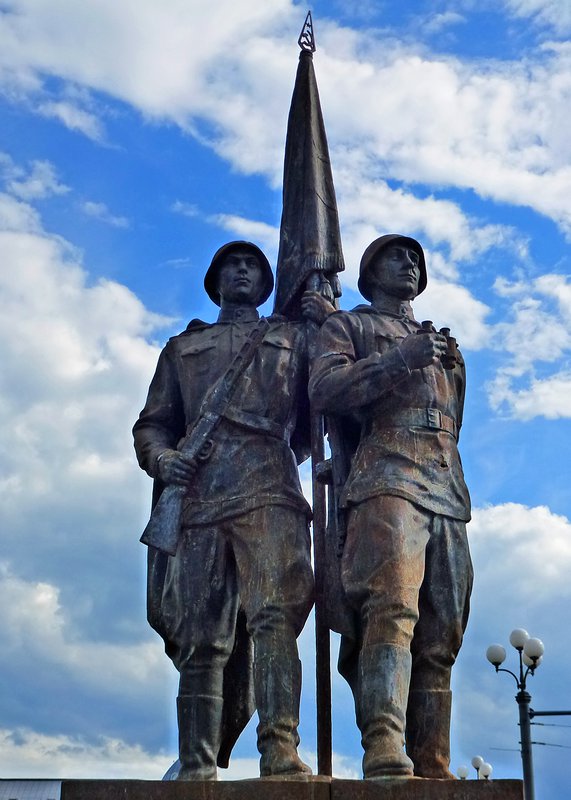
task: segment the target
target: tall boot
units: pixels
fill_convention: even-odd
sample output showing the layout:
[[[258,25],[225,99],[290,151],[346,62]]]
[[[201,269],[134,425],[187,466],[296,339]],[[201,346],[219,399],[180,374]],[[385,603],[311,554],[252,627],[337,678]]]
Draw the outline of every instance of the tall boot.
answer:
[[[449,769],[450,761],[450,721],[452,692],[445,690],[422,691],[410,691],[407,711],[406,730],[406,750],[414,764],[414,775],[420,777],[442,779],[456,779]]]
[[[255,697],[259,720],[257,731],[257,744],[260,755],[260,776],[296,774],[311,774],[311,768],[302,762],[297,753],[299,738],[297,730],[299,722],[299,709],[301,686],[301,664],[297,656],[288,658],[286,654],[264,656],[256,659],[254,665],[254,683]]]
[[[405,718],[410,678],[411,656],[409,649],[391,644],[375,644],[364,648],[360,654],[357,711],[357,718],[361,732],[364,751],[363,770],[365,779],[389,776],[413,776],[413,764],[404,751]]]
[[[223,701],[221,695],[202,693],[216,688],[211,676],[206,673],[190,684],[195,684],[196,693],[189,691],[189,681],[181,680],[181,690],[177,700],[178,730],[178,749],[181,766],[177,780],[182,781],[213,781],[217,779],[216,763],[220,746]]]

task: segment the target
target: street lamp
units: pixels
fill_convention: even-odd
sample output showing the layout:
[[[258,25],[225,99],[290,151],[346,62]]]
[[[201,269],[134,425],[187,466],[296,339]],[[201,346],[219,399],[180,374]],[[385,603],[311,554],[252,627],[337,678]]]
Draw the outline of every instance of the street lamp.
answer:
[[[484,761],[483,757],[478,755],[471,758],[471,763],[475,770],[478,780],[488,780],[493,772],[493,768],[492,765]],[[469,767],[462,765],[458,767],[456,774],[460,780],[466,780],[469,773]]]
[[[480,768],[480,775],[484,780],[488,780],[490,778],[493,771],[493,768],[491,764],[485,761]]]
[[[477,774],[477,779],[481,778],[480,777],[480,771],[482,767],[485,762],[482,756],[476,755],[471,759],[471,763]]]
[[[496,672],[505,672],[511,675],[515,679],[518,691],[515,697],[518,704],[521,736],[521,752],[524,781],[524,794],[525,800],[535,800],[531,741],[530,712],[531,695],[527,692],[526,685],[528,675],[534,675],[535,670],[541,662],[544,651],[544,646],[540,639],[530,637],[524,629],[519,628],[512,631],[509,638],[512,645],[518,652],[519,662],[519,675],[505,668],[500,668],[506,657],[506,650],[502,645],[494,644],[489,646],[486,653],[487,660],[495,667]]]

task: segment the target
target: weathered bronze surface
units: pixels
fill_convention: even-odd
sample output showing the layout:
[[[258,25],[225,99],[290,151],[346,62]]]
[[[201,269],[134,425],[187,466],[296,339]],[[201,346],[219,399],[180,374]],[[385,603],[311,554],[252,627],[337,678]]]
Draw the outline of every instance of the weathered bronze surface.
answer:
[[[343,634],[339,668],[352,687],[364,751],[363,768],[365,777],[412,775],[428,778],[449,778],[450,673],[461,644],[468,615],[472,570],[466,533],[471,507],[456,444],[462,421],[465,381],[464,361],[448,331],[438,333],[430,323],[422,326],[414,319],[410,303],[426,286],[427,275],[423,249],[414,239],[393,234],[378,238],[366,249],[361,262],[359,289],[372,304],[331,315],[320,330],[309,393],[316,407],[327,414],[332,450],[332,502],[328,532],[329,550],[331,627]]]
[[[331,800],[523,800],[523,785],[521,781],[511,780],[489,781],[466,780],[450,781],[424,779],[414,780],[384,778],[379,780],[362,781],[348,780],[333,780],[331,786]]]
[[[104,780],[82,781],[62,781],[61,800],[330,800],[330,781],[317,776],[309,776],[306,780],[292,779],[257,779],[237,781],[196,781],[183,783],[175,781],[118,781]]]
[[[466,781],[412,780],[384,779],[379,781],[332,780],[319,776],[311,776],[304,780],[256,780],[209,782],[198,781],[184,784],[175,782],[112,780],[68,780],[62,782],[61,800],[523,800],[523,783],[515,780],[483,781],[470,780]]]
[[[165,648],[180,674],[178,703],[180,780],[215,780],[217,765],[226,766],[234,742],[256,707],[259,718],[257,733],[261,776],[310,773],[297,754],[301,670],[296,641],[314,601],[308,526],[311,511],[302,494],[296,464],[309,456],[307,325],[275,315],[261,322],[255,307],[272,292],[273,278],[264,254],[249,242],[232,242],[218,250],[206,275],[204,288],[221,309],[217,322],[210,325],[194,319],[184,332],[172,338],[161,353],[145,406],[133,430],[139,464],[156,481],[155,501],[164,490],[169,498],[162,520],[180,519],[178,535],[165,546],[159,531],[149,547],[148,620],[165,641]],[[307,292],[302,301],[304,315],[320,322],[332,307],[317,294]],[[206,430],[199,447],[191,447],[195,430]],[[248,346],[252,333],[260,332],[254,347]]]

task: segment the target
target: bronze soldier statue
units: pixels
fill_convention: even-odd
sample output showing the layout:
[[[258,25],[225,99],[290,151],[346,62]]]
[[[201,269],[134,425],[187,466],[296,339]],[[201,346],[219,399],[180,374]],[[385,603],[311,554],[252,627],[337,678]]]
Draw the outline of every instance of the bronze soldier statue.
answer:
[[[343,477],[339,504],[346,514],[346,533],[339,572],[351,624],[344,628],[339,667],[353,690],[364,752],[363,769],[365,778],[412,775],[430,778],[450,778],[449,732],[451,705],[450,676],[467,621],[473,575],[465,526],[470,517],[470,503],[457,446],[462,417],[465,383],[464,363],[452,337],[414,319],[410,303],[427,285],[424,250],[416,240],[396,234],[381,236],[367,248],[361,260],[359,290],[371,304],[332,314],[320,330],[316,358],[311,368],[310,396],[316,407],[331,416],[330,428],[348,432],[341,444],[348,446],[351,431],[358,430],[348,476]],[[344,460],[334,451],[333,470]]]
[[[308,526],[311,511],[302,493],[296,465],[309,455],[306,325],[278,316],[260,319],[256,308],[272,293],[273,276],[265,254],[255,244],[235,240],[218,249],[203,280],[208,295],[221,309],[216,324],[193,320],[184,332],[170,339],[161,354],[144,409],[134,427],[135,446],[140,466],[162,487],[183,486],[181,531],[174,556],[149,546],[148,613],[150,623],[164,639],[167,652],[180,674],[178,709],[180,780],[216,780],[217,766],[227,766],[231,747],[253,711],[248,680],[252,662],[248,648],[253,642],[253,690],[259,721],[257,732],[261,776],[312,772],[297,756],[301,671],[296,642],[314,601]],[[206,449],[189,459],[183,441],[214,413],[208,404],[224,382],[237,385],[226,399]],[[310,319],[332,308],[323,299],[310,292],[304,300],[304,311]],[[245,357],[240,355],[257,332],[259,341]]]

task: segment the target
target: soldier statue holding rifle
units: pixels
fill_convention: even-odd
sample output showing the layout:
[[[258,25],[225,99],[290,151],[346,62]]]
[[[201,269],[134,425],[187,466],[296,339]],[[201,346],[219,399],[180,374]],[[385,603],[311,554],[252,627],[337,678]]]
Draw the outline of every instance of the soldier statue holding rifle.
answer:
[[[270,296],[274,278],[264,253],[253,243],[238,241],[226,244],[215,253],[204,281],[206,292],[221,309],[216,324],[192,321],[184,332],[170,339],[161,354],[144,409],[134,427],[135,447],[140,465],[156,482],[158,501],[143,540],[149,545],[148,610],[150,623],[164,639],[167,652],[180,673],[178,708],[180,780],[215,780],[218,766],[227,766],[231,746],[253,712],[250,679],[253,643],[253,695],[259,718],[257,733],[261,776],[311,773],[297,754],[301,670],[296,641],[314,601],[308,526],[311,511],[302,493],[296,465],[308,456],[307,346],[305,325],[276,315],[260,319],[256,308]],[[317,293],[305,293],[302,302],[303,315],[321,322],[333,307]]]
[[[310,384],[310,395],[317,408],[331,416],[330,432],[341,431],[333,448],[334,487],[340,487],[337,512],[330,515],[332,520],[346,519],[346,533],[337,532],[342,551],[339,573],[347,610],[339,667],[353,689],[364,751],[363,768],[365,778],[399,775],[449,779],[450,676],[467,621],[472,574],[466,531],[471,509],[457,446],[462,419],[465,381],[464,363],[447,328],[437,332],[430,323],[417,323],[409,302],[425,289],[427,279],[424,252],[417,240],[392,233],[378,238],[367,248],[361,260],[359,289],[371,304],[331,315],[320,330]],[[349,475],[336,474],[345,462]]]

